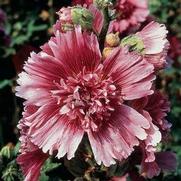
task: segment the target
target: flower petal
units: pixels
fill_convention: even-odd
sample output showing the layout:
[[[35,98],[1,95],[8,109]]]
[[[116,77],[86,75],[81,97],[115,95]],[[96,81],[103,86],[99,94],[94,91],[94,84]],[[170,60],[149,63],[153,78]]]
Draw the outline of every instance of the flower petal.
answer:
[[[69,31],[65,33],[60,33],[58,30],[56,33],[56,41],[54,44],[53,42],[49,44],[50,47],[53,52],[55,57],[59,60],[60,60],[62,64],[66,67],[66,70],[68,70],[74,75],[80,72],[84,67],[89,71],[93,71],[97,67],[100,62],[101,58],[101,55],[97,38],[92,32],[91,36],[88,32],[82,32],[81,28],[77,27],[76,29],[75,27],[75,31]]]
[[[152,21],[152,22],[147,25],[147,26],[143,28],[143,30],[135,34],[137,35],[143,40],[145,48],[145,54],[156,54],[161,53],[164,49],[165,47],[169,48],[166,45],[168,44],[168,40],[166,38],[168,31],[166,29],[165,25],[157,23]]]
[[[154,91],[150,90],[152,86],[152,81],[156,78],[153,74],[154,70],[154,67],[150,64],[141,58],[138,54],[126,52],[125,49],[116,48],[106,60],[104,61],[105,73],[106,74],[111,76],[116,84],[118,85],[125,100],[130,100],[140,98],[153,93],[153,92]]]
[[[164,152],[159,152],[155,154],[156,158],[156,161],[160,168],[165,171],[172,171],[176,170],[177,164],[176,154],[172,152],[168,151]]]
[[[59,114],[59,107],[56,106],[58,105],[47,105],[40,107],[37,112],[36,112],[32,115],[26,118],[30,123],[31,121],[30,129],[28,133],[31,137],[31,141],[40,148],[42,148],[43,152],[47,152],[51,155],[57,151],[57,157],[60,158],[64,156],[67,152],[67,158],[70,159],[75,156],[74,155],[76,150],[79,144],[82,139],[84,132],[80,127],[80,125],[76,120],[72,122],[68,120],[68,118]]]
[[[90,5],[89,8],[90,12],[93,14],[94,18],[93,27],[96,33],[100,34],[103,26],[104,21],[104,17],[102,12],[93,5]]]
[[[120,105],[117,109],[113,114],[111,117],[111,120],[96,132],[88,130],[88,135],[89,139],[94,155],[95,159],[99,165],[101,162],[106,166],[110,166],[110,165],[115,163],[115,159],[120,160],[120,161],[124,158],[126,158],[133,152],[134,148],[133,149],[134,146],[139,144],[139,139],[142,140],[146,139],[147,135],[145,131],[145,128],[149,128],[149,122],[140,114],[133,109],[125,105]]]
[[[25,175],[25,177],[24,181],[37,181],[40,175],[40,171],[43,164],[46,160],[48,158],[47,154],[45,154],[39,149],[29,152],[25,153],[23,153],[17,157],[17,161],[19,165],[20,165],[24,175]]]

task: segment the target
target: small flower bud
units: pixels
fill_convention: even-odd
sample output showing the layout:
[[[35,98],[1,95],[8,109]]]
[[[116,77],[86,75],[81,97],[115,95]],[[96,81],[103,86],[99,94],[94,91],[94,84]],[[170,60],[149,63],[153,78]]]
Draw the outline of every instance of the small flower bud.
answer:
[[[113,49],[112,47],[106,47],[105,49],[104,47],[103,54],[103,58],[107,58],[111,53]]]
[[[12,143],[9,143],[1,149],[0,154],[2,157],[5,157],[9,159],[12,157],[13,153],[13,149],[14,147]]]
[[[122,46],[128,46],[130,51],[135,51],[139,53],[144,54],[144,48],[145,50],[144,46],[144,42],[137,36],[135,35],[131,35],[129,36],[128,36],[123,39],[122,38],[121,45]]]
[[[106,42],[109,46],[113,47],[118,46],[120,42],[119,33],[113,34],[115,33],[111,33],[107,35],[106,38]]]
[[[93,21],[93,16],[91,12],[87,9],[80,7],[76,7],[72,8],[71,12],[73,24],[80,25],[81,25],[82,28],[88,29],[92,29]]]

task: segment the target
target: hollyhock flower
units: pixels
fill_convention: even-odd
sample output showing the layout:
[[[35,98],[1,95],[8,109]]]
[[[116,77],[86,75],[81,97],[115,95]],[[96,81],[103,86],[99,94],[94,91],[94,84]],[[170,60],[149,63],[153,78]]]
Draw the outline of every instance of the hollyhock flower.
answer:
[[[167,114],[170,110],[170,104],[168,100],[167,96],[163,95],[161,92],[157,91],[155,91],[155,93],[150,96],[149,95],[146,99],[148,100],[143,99],[139,101],[141,101],[140,104],[142,104],[143,109],[147,111],[150,115],[152,119],[154,124],[161,130],[165,131],[169,131],[170,127],[171,127],[171,123],[168,122],[165,117],[167,116]],[[137,104],[139,102],[138,100]]]
[[[161,141],[161,134],[166,131],[169,131],[171,125],[165,118],[167,115],[168,110],[169,112],[169,103],[167,97],[166,97],[158,91],[155,91],[155,93],[149,96],[136,100],[132,101],[132,107],[134,108],[143,114],[150,122],[150,127],[147,131],[148,136],[146,140],[144,140],[140,146],[142,151],[143,156],[142,160],[141,167],[142,172],[146,177],[151,178],[159,175],[162,168],[156,161],[158,157],[156,157],[156,148],[157,144]]]
[[[143,165],[144,167],[148,164],[146,163],[151,163],[155,161],[155,157],[156,147],[161,140],[161,133],[158,127],[153,123],[153,119],[150,115],[146,108],[145,108],[148,102],[147,97],[144,97],[144,98],[137,100],[132,101],[132,107],[134,108],[143,115],[149,120],[150,126],[150,128],[146,130],[146,131],[148,135],[146,139],[140,144],[140,146],[142,153],[142,164],[141,164],[143,171]]]
[[[84,4],[88,5],[93,4],[93,0],[73,0],[72,3],[72,5],[84,5]]]
[[[104,18],[102,12],[97,9],[94,5],[90,5],[87,10],[85,7],[78,7],[80,6],[75,7],[61,8],[59,12],[57,14],[59,15],[59,19],[54,26],[54,32],[56,32],[58,30],[63,32],[74,29],[74,25],[79,25],[85,30],[93,30],[95,33],[100,34],[101,31],[103,26],[104,20]]]
[[[25,181],[37,181],[39,177],[41,168],[43,164],[46,160],[48,157],[49,156],[41,151],[43,150],[40,149],[31,142],[28,134],[29,128],[28,124],[30,124],[28,119],[26,119],[37,110],[36,106],[26,106],[25,109],[25,111],[23,115],[24,119],[20,120],[18,127],[21,131],[20,132],[21,136],[20,137],[21,146],[19,151],[20,151],[21,154],[17,157],[17,161],[21,168],[25,177]]]
[[[138,32],[135,34],[124,38],[121,43],[122,46],[127,46],[131,49],[130,50],[139,52],[144,56],[146,60],[152,64],[153,64],[156,69],[160,69],[164,67],[166,64],[166,60],[167,52],[169,47],[169,43],[167,39],[166,38],[168,32],[166,29],[165,25],[157,23],[158,22],[151,22],[139,32]]]
[[[110,22],[110,24],[108,32],[120,32],[120,33],[126,30],[128,27],[137,25],[140,23],[145,21],[149,13],[148,6],[148,1],[146,0],[117,0],[114,9],[115,7],[115,13],[116,19],[115,19]]]
[[[156,161],[159,167],[164,171],[174,171],[176,169],[177,165],[177,163],[176,154],[172,152],[168,151],[164,152],[159,152],[155,154],[156,156]]]
[[[142,162],[142,174],[148,178],[152,178],[159,175],[161,171],[174,171],[176,168],[177,164],[176,155],[173,153],[168,151],[166,152],[159,152],[155,154],[156,156],[156,157],[155,161],[147,163],[146,162]]]
[[[138,54],[130,53],[119,47],[115,49],[111,55],[102,62],[102,57],[99,48],[97,37],[92,33],[82,32],[81,28],[77,27],[74,31],[69,31],[65,33],[57,32],[55,36],[46,45],[42,47],[42,51],[38,54],[32,53],[24,67],[24,71],[19,75],[17,91],[17,95],[25,99],[25,104],[35,106],[38,108],[28,118],[25,114],[23,120],[28,120],[28,124],[29,128],[28,133],[31,142],[39,148],[45,153],[61,158],[67,154],[68,160],[73,157],[84,134],[87,134],[93,151],[94,157],[98,164],[104,163],[105,167],[115,163],[115,159],[121,160],[128,157],[134,151],[134,146],[138,146],[140,141],[147,139],[147,134],[146,130],[151,126],[148,120],[134,109],[125,104],[127,100],[137,99],[152,94],[152,82],[156,76],[153,75],[154,69],[152,65],[142,59]]]

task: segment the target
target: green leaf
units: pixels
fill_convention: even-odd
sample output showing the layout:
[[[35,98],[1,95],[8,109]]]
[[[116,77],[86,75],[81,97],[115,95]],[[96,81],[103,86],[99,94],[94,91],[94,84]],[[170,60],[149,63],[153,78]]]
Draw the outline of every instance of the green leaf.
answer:
[[[12,83],[12,80],[2,80],[4,81],[0,81],[0,89],[2,89],[7,86],[10,85],[11,87]]]
[[[59,167],[60,165],[61,167],[61,163],[53,163],[50,157],[45,163],[42,170],[44,171],[42,172],[50,172],[50,171],[55,169]]]

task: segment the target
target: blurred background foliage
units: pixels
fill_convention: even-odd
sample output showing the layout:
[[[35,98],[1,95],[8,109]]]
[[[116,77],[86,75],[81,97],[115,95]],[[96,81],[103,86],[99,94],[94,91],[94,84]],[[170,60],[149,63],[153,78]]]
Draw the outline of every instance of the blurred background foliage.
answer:
[[[63,6],[68,6],[71,2],[68,0],[33,0],[29,1],[21,0],[0,0],[0,178],[5,181],[13,181],[22,180],[22,176],[15,159],[18,153],[19,144],[17,144],[19,135],[16,126],[18,121],[21,117],[22,107],[22,102],[19,98],[15,97],[15,90],[17,74],[22,70],[22,65],[32,51],[39,52],[39,46],[46,42],[52,34],[52,26],[56,20],[56,16],[55,12]],[[165,71],[160,73],[157,83],[158,88],[167,93],[171,102],[171,111],[168,118],[173,123],[171,137],[169,137],[169,143],[160,146],[165,150],[171,150],[177,153],[178,161],[178,167],[176,172],[154,179],[152,180],[158,180],[177,181],[181,180],[181,96],[181,16],[181,0],[149,0],[149,3],[151,14],[157,20],[166,24],[166,25],[169,30],[169,38],[171,45],[168,58],[171,65]],[[53,159],[49,159],[44,166],[41,178],[42,181],[51,180],[71,180],[74,178],[72,172],[79,174],[80,173],[85,172],[84,167],[77,170],[69,171],[61,163],[61,159],[59,162]],[[77,160],[73,160],[71,167],[75,164]],[[116,168],[110,168],[110,172],[114,170],[115,173]],[[2,9],[6,14],[1,11]]]

